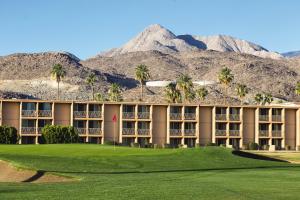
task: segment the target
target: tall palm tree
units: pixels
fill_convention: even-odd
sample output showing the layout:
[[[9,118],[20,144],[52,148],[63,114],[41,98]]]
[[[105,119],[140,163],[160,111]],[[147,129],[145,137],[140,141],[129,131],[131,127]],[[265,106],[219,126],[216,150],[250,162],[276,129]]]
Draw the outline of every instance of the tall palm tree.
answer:
[[[62,65],[58,64],[55,64],[52,69],[51,74],[52,77],[56,80],[57,84],[57,98],[59,101],[60,97],[60,90],[59,85],[61,81],[64,77],[66,73],[67,72],[63,69]]]
[[[223,84],[225,87],[225,92],[227,96],[228,94],[228,89],[231,83],[234,79],[234,75],[232,74],[230,69],[226,67],[225,68],[221,68],[223,69],[219,72],[218,77],[219,80],[221,84]],[[224,104],[225,102],[225,95],[224,97]]]
[[[93,73],[89,74],[89,75],[86,80],[86,83],[90,86],[92,93],[92,100],[95,100],[94,89],[94,85],[96,81],[96,75]]]
[[[196,90],[196,94],[202,102],[203,101],[204,101],[208,94],[208,90],[204,87],[202,87]]]
[[[254,98],[254,99],[257,104],[261,104],[263,101],[264,97],[261,93],[257,93]]]
[[[192,79],[189,75],[185,74],[182,74],[182,76],[181,74],[177,80],[177,84],[178,90],[179,88],[182,92],[184,101],[192,99],[190,98],[192,93],[193,93],[193,84]]]
[[[295,94],[298,96],[300,96],[300,82],[297,82],[295,89]]]
[[[122,101],[122,99],[121,88],[119,84],[115,83],[113,83],[112,85],[111,83],[110,89],[108,91],[109,100],[112,101],[117,101],[115,102]]]
[[[173,103],[177,103],[181,102],[181,96],[180,91],[176,88],[176,84],[172,83],[171,83],[167,85],[165,89],[165,95],[168,102]]]
[[[143,86],[146,84],[144,83],[150,79],[150,73],[148,67],[146,65],[140,64],[142,65],[138,65],[135,69],[135,75],[136,81],[137,79],[140,83],[141,89],[141,100],[143,100]]]
[[[243,101],[243,98],[247,95],[249,90],[246,85],[241,84],[237,84],[236,91],[238,96],[239,96],[241,103],[242,105]]]

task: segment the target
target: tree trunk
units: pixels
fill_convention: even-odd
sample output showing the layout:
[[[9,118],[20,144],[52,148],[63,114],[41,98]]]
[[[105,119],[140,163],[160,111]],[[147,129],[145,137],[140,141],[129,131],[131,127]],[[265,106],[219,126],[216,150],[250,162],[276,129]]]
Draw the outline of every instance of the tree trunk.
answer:
[[[57,84],[58,88],[57,86],[57,100],[61,99],[60,98],[60,93],[59,86],[60,82],[58,80]]]
[[[143,84],[141,84],[141,93],[140,100],[143,101]]]
[[[94,91],[94,87],[93,86],[91,87],[92,91],[92,100],[95,100]]]

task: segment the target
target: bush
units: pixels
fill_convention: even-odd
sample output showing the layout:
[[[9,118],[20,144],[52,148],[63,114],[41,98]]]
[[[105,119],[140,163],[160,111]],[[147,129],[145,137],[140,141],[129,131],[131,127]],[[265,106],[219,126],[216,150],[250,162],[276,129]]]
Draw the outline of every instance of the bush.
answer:
[[[220,144],[220,147],[226,148],[226,144]]]
[[[204,146],[216,146],[216,144],[211,142],[209,142]]]
[[[259,149],[259,145],[258,144],[253,142],[249,142],[247,147],[249,151],[250,150],[258,150]]]
[[[42,138],[43,143],[51,144],[60,143],[77,143],[79,139],[79,135],[77,131],[71,126],[64,126],[50,125],[46,125],[42,130]]]
[[[0,126],[0,144],[16,144],[19,140],[19,134],[18,136],[17,132],[16,128],[12,127],[2,126]]]

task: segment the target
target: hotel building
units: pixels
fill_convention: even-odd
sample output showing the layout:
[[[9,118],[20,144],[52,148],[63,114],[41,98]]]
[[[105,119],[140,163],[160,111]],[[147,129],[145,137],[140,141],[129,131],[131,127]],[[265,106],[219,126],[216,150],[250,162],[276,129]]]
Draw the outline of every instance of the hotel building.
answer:
[[[233,106],[227,105],[177,104],[166,104],[122,102],[112,103],[114,102],[56,101],[28,100],[0,100],[0,124],[15,127],[20,135],[20,144],[36,143],[40,142],[42,128],[47,124],[58,125],[73,125],[80,135],[80,142],[93,143],[97,143],[102,144],[107,141],[114,141],[124,144],[138,143],[142,146],[150,143],[152,144],[163,145],[167,144],[171,146],[186,145],[190,147],[212,143],[219,145],[223,144],[227,146],[232,146],[236,148],[242,148],[251,142],[255,142],[261,146],[269,146],[274,149],[290,149],[295,150],[300,144],[300,105],[289,106],[279,105],[262,106],[256,105]],[[116,120],[113,119],[115,115]]]

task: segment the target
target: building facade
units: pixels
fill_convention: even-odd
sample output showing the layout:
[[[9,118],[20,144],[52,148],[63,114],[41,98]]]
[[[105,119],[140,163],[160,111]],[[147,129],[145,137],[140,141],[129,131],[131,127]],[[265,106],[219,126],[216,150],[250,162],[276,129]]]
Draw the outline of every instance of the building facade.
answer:
[[[288,149],[295,150],[300,144],[300,106],[273,106],[250,106],[210,105],[188,104],[160,104],[124,102],[120,103],[104,102],[58,101],[24,100],[0,100],[1,119],[0,124],[15,127],[20,135],[20,144],[39,143],[42,129],[46,124],[59,125],[70,125],[75,127],[79,134],[81,142],[94,143],[102,144],[107,141],[114,141],[124,144],[138,143],[142,146],[148,144],[168,145],[172,146],[185,145],[189,147],[193,147],[197,145],[206,145],[210,143],[221,145],[231,146],[237,148],[243,148],[253,141],[262,147],[267,146],[277,150],[282,149]]]

